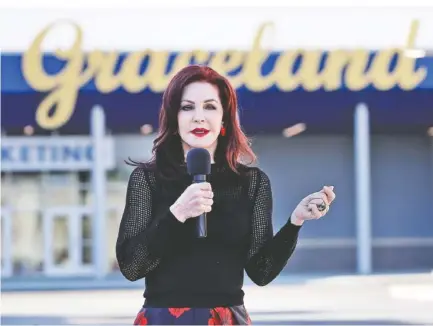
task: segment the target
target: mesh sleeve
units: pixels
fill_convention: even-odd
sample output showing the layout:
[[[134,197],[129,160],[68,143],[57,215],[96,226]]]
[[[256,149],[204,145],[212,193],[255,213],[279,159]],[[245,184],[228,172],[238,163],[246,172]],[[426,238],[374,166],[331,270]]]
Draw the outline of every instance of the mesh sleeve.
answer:
[[[169,240],[179,227],[183,224],[175,218],[168,208],[157,216],[153,216],[152,201],[152,190],[150,182],[149,172],[137,167],[131,174],[128,182],[125,206],[120,225],[116,246],[116,256],[119,266],[121,272],[128,280],[133,281],[143,278],[157,267],[168,246],[172,241]]]
[[[255,169],[251,175],[249,192],[253,202],[251,242],[245,269],[248,275],[253,282],[260,286],[266,285],[276,278],[285,266],[295,249],[297,242],[300,226],[293,225],[289,220],[274,237],[273,233],[272,218],[273,201],[270,181],[267,175],[259,169]]]

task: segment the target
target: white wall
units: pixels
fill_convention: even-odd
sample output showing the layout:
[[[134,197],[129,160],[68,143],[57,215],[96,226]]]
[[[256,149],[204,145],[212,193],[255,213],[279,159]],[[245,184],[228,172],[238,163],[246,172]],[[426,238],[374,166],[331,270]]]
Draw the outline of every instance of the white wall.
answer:
[[[157,8],[121,9],[117,8],[105,9],[1,9],[0,14],[0,46],[3,51],[15,51],[20,52],[26,49],[37,34],[47,25],[61,19],[71,20],[79,24],[84,30],[83,41],[83,49],[115,49],[128,51],[148,48],[174,50],[185,50],[193,48],[210,49],[232,48],[249,49],[260,24],[267,21],[275,22],[275,29],[268,34],[265,43],[279,49],[312,47],[326,49],[341,47],[347,48],[356,47],[377,49],[389,47],[404,47],[412,19],[419,19],[420,25],[416,45],[422,48],[433,48],[433,7],[416,9],[400,8],[273,8],[252,8]],[[53,50],[63,45],[68,46],[73,38],[73,32],[58,28],[45,43],[45,50]]]

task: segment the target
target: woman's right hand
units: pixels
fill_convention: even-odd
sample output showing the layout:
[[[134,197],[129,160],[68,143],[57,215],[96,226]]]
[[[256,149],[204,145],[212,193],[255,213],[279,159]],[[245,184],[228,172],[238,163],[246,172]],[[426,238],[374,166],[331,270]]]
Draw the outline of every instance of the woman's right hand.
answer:
[[[206,212],[206,213],[211,211],[211,207],[213,203],[213,194],[210,183],[206,182],[201,183],[195,183],[190,185],[186,189],[173,205],[170,208],[170,210],[175,217],[182,223],[186,221],[187,219],[196,217]]]

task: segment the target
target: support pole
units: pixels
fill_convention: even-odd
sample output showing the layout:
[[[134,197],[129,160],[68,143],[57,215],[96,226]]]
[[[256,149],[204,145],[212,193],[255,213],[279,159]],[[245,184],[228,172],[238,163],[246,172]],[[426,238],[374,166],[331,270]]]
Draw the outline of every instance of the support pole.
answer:
[[[106,273],[106,247],[105,243],[106,225],[106,214],[107,210],[106,199],[106,174],[104,161],[105,119],[105,114],[101,106],[96,106],[92,108],[91,117],[91,130],[93,150],[92,183],[94,200],[93,203],[93,222],[92,226],[93,236],[93,242],[94,246],[92,250],[96,276],[100,279],[104,277]]]
[[[357,256],[357,270],[359,274],[370,274],[372,271],[372,239],[371,206],[370,200],[371,196],[370,179],[370,139],[369,116],[369,111],[366,104],[361,103],[356,106],[355,113],[354,129],[355,167],[356,199],[356,216]]]

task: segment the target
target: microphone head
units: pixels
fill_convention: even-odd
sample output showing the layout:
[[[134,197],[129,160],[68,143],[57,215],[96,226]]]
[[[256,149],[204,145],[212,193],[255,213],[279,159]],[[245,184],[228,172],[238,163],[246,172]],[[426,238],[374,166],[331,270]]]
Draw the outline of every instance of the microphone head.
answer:
[[[209,151],[205,149],[201,148],[194,148],[188,151],[186,159],[187,163],[187,170],[190,175],[207,175],[211,173],[211,160]]]

